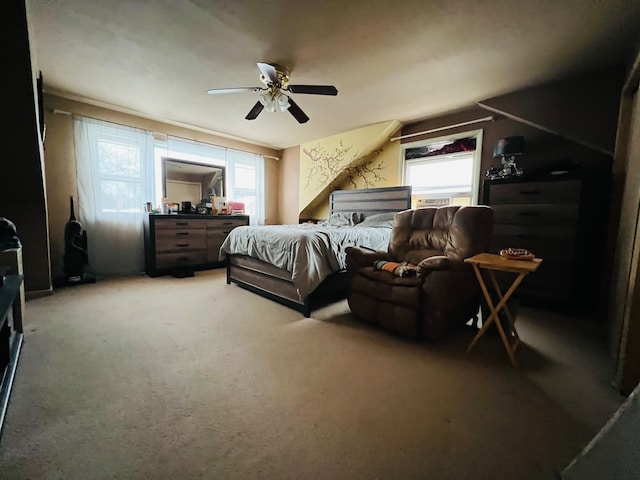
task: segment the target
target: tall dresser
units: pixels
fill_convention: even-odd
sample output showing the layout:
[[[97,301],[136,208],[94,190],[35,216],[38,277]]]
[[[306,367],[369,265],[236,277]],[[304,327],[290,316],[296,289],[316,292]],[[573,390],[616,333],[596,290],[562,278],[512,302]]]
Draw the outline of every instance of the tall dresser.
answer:
[[[525,248],[544,260],[536,273],[527,277],[522,283],[517,292],[523,304],[574,314],[596,315],[603,286],[601,276],[607,224],[606,220],[609,186],[608,177],[596,179],[587,176],[580,171],[541,175],[531,178],[514,177],[505,179],[485,180],[482,203],[489,205],[494,209],[494,232],[491,247],[491,253],[499,253],[500,249],[510,247]],[[500,283],[508,283],[504,278]]]
[[[249,215],[197,215],[177,214],[167,215],[149,214],[145,219],[144,228],[145,250],[145,271],[148,275],[153,277],[185,270],[200,270],[222,266],[218,259],[219,249],[226,237],[233,228],[249,224]]]

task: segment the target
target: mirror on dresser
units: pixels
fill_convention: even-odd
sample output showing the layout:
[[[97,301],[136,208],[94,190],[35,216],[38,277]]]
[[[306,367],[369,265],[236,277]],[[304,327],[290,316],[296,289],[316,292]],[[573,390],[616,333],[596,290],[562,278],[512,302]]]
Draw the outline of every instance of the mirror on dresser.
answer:
[[[211,195],[224,197],[226,192],[225,177],[225,167],[163,157],[162,162],[162,183],[163,195],[169,203],[175,203],[180,205],[184,202],[190,202],[194,206],[198,205],[204,198],[208,200]]]

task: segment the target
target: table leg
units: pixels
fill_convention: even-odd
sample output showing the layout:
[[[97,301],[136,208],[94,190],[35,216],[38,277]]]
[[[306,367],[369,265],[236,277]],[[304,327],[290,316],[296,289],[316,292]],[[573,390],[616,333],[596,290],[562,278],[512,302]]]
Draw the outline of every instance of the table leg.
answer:
[[[491,313],[475,336],[466,351],[469,352],[494,321],[495,323],[510,360],[513,366],[517,368],[517,362],[515,358],[515,352],[519,343],[519,337],[515,328],[515,324],[506,304],[508,300],[515,291],[527,273],[520,273],[504,295],[502,293],[492,271],[488,269],[488,274],[493,286],[497,293],[499,298],[498,304],[494,306],[493,301],[489,293],[479,267],[474,264],[473,267],[480,286]],[[498,312],[504,310],[510,325],[515,341],[511,342],[504,331],[498,317]]]
[[[497,318],[497,312],[494,306],[490,295],[485,284],[484,279],[481,272],[479,268],[476,264],[473,264],[473,268],[475,273],[482,292],[488,305],[490,312],[491,312],[489,318],[484,321],[482,326],[475,336],[470,344],[467,349],[467,352],[469,352],[488,328],[493,321],[494,321],[494,317]]]
[[[506,300],[503,306],[503,310],[509,323],[511,340],[515,352],[520,342],[520,339],[515,325],[515,321],[509,309]],[[518,277],[515,280],[507,299],[510,298],[526,275],[525,273],[520,273]],[[501,301],[503,298],[499,285],[492,271],[490,271],[490,277],[494,288],[498,295]]]

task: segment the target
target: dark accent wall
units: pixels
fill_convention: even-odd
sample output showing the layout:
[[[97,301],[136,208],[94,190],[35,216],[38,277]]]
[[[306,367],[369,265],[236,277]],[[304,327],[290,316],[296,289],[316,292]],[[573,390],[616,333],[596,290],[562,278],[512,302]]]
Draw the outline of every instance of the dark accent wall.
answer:
[[[611,175],[620,101],[620,94],[624,78],[624,68],[611,68],[490,99],[470,108],[406,125],[402,130],[402,135],[408,135],[491,116],[494,120],[440,131],[404,139],[403,144],[458,133],[483,129],[481,165],[480,192],[483,186],[486,171],[492,166],[500,167],[500,160],[493,158],[494,146],[498,139],[519,134],[525,137],[525,146],[523,155],[519,157],[517,163],[527,174],[563,168],[568,164],[579,164],[588,175],[600,178],[599,197],[591,201],[611,207],[612,189]],[[610,224],[611,210],[603,209],[602,222],[608,247],[601,268],[603,274],[594,280],[600,283],[597,318],[606,318],[611,273],[610,268],[613,256],[617,223]]]
[[[26,291],[50,290],[51,284],[49,257],[47,218],[43,160],[43,148],[38,125],[38,107],[35,76],[32,67],[25,3],[23,1],[5,3],[3,10],[5,14],[5,35],[9,34],[10,42],[5,43],[5,64],[4,87],[10,96],[13,107],[10,112],[11,118],[0,131],[2,136],[2,143],[6,148],[0,171],[0,215],[8,218],[16,224],[18,235],[23,245],[23,260]]]
[[[599,70],[576,77],[564,79],[493,98],[480,101],[481,106],[491,111],[503,114],[513,119],[610,155],[614,152],[619,111],[621,91],[625,76],[625,69],[621,66]]]

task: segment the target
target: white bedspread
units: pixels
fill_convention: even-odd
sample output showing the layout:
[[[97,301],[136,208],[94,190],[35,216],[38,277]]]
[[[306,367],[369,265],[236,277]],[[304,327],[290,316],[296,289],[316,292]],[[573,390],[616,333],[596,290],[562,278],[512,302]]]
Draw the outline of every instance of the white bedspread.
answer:
[[[322,281],[332,273],[346,268],[346,257],[345,248],[350,245],[363,246],[377,250],[387,251],[391,232],[391,228],[346,227],[322,226],[310,224],[298,225],[244,226],[234,228],[226,238],[220,249],[220,261],[225,260],[227,254],[231,255],[236,254],[247,255],[269,263],[277,267],[291,272],[293,284],[297,289],[301,300],[314,290]]]

